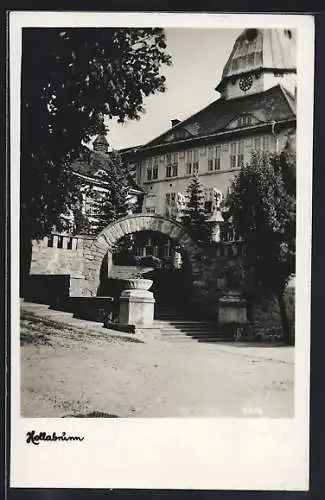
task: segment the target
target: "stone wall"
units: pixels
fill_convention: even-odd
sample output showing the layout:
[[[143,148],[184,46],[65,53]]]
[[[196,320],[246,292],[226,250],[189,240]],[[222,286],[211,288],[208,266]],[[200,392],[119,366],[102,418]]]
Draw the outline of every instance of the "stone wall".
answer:
[[[166,235],[182,247],[192,261],[200,250],[192,238],[187,233],[183,225],[177,222],[158,215],[140,214],[133,214],[118,220],[108,225],[92,242],[88,241],[84,241],[84,273],[86,284],[83,295],[94,296],[98,293],[98,289],[100,282],[100,271],[104,256],[108,254],[108,265],[107,270],[109,273],[109,268],[112,262],[112,251],[114,246],[124,235],[131,234],[143,231],[155,231]]]
[[[207,317],[216,318],[218,315],[218,300],[227,290],[232,289],[243,291],[243,247],[242,243],[230,243],[220,242],[203,247],[192,263],[192,275],[193,279],[192,290],[192,301],[198,311]]]
[[[45,274],[49,275],[60,274],[69,274],[75,277],[83,277],[83,248],[84,238],[79,236],[73,238],[67,235],[53,234],[51,238],[46,237],[41,240],[33,240],[30,275],[41,274]]]
[[[182,246],[187,257],[187,266],[191,284],[191,301],[194,308],[206,318],[216,319],[218,315],[218,299],[231,289],[244,292],[244,276],[243,269],[244,247],[242,242],[232,243],[225,242],[211,243],[204,246],[197,246],[185,232],[181,225],[160,217],[152,216],[134,215],[109,226],[96,238],[81,236],[72,238],[65,235],[54,234],[50,240],[46,238],[33,244],[31,271],[31,276],[40,275],[46,276],[61,275],[69,276],[69,295],[73,297],[93,297],[97,295],[100,284],[100,269],[105,255],[111,256],[111,251],[115,241],[125,234],[146,229],[158,230],[175,240]],[[255,308],[256,320],[263,326],[275,326],[280,324],[280,317],[276,301],[261,301]],[[112,258],[108,258],[106,271],[108,276]],[[291,293],[291,308],[294,312],[294,299]]]
[[[53,276],[65,276],[64,280],[60,280],[65,283],[60,292],[56,279],[55,294],[65,296],[67,287],[70,296],[79,296],[83,294],[84,284],[84,252],[83,248],[86,237],[82,236],[71,237],[67,235],[53,233],[50,237],[46,237],[40,240],[33,240],[30,274],[31,276],[28,296],[37,296],[43,294],[43,290],[49,288],[49,293],[53,295],[50,289],[53,288]]]

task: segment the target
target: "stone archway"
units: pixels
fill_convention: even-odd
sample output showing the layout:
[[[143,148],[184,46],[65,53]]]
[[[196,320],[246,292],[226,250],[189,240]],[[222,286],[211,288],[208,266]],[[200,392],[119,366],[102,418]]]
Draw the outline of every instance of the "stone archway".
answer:
[[[191,263],[195,265],[195,256],[199,253],[199,249],[196,243],[187,233],[183,225],[175,221],[159,215],[149,214],[132,214],[118,220],[108,225],[90,244],[84,248],[84,276],[85,280],[84,287],[84,296],[96,296],[100,280],[100,270],[103,259],[105,255],[111,253],[116,242],[124,236],[130,234],[142,231],[153,231],[163,233],[180,245],[187,254]]]

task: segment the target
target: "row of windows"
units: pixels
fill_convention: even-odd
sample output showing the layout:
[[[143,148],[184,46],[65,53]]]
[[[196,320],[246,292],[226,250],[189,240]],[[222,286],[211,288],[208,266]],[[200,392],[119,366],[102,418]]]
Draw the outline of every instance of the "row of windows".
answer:
[[[176,215],[178,210],[175,203],[169,200],[167,200],[167,196],[170,195],[175,195],[175,193],[167,193],[166,196],[165,214],[169,216],[172,215]],[[209,200],[208,201],[204,201],[204,209],[205,213],[210,214],[213,212],[214,204],[213,206],[213,201]],[[145,209],[146,213],[151,214],[155,214],[156,212],[156,208],[154,207],[146,207]]]
[[[143,161],[142,165],[147,168],[157,168],[159,164],[172,164],[176,163],[180,160],[183,160],[186,156],[186,162],[191,162],[193,157],[193,161],[198,160],[199,155],[202,156],[206,155],[206,153],[210,146],[201,146],[201,147],[186,151],[182,150],[177,152],[169,153],[158,156],[148,158]],[[250,125],[252,122],[252,115],[242,115],[238,120],[238,126],[242,127]],[[223,152],[228,152],[231,142],[226,142],[220,146]],[[245,141],[247,147],[251,147],[253,142],[253,138],[246,138]],[[261,140],[261,137],[256,137],[257,141]]]
[[[144,257],[149,256],[159,257],[160,253],[159,249],[160,250],[158,245],[147,244],[146,246],[136,248],[136,255],[140,257]],[[166,257],[171,257],[172,255],[172,249],[170,245],[166,244],[163,247],[163,256]]]
[[[177,212],[185,207],[186,203],[186,195],[180,193],[172,192],[166,192],[165,195],[164,200],[166,215],[177,215]],[[222,193],[214,188],[205,187],[204,190],[203,200],[205,212],[212,213],[216,206],[217,200],[216,195],[218,192],[218,199],[223,198]],[[149,205],[145,207],[146,213],[156,213],[156,209],[148,199]],[[228,195],[231,191],[230,185],[228,188]]]
[[[241,167],[244,163],[245,140],[230,143],[229,167],[232,169]],[[225,151],[222,145],[218,145],[216,146],[209,146],[207,149],[207,161],[208,171],[217,171],[221,170],[221,154],[222,150]],[[195,149],[186,151],[186,175],[190,175],[194,173],[198,173],[200,164],[199,159],[199,149]],[[177,177],[179,173],[178,163],[179,159],[179,152],[174,153],[167,153],[166,158],[165,177],[168,178]],[[147,159],[146,180],[149,181],[158,179],[159,163],[158,157]],[[270,145],[269,136],[265,136],[261,137],[256,137],[250,140],[250,146],[255,150],[268,150]]]
[[[250,126],[252,123],[252,116],[250,115],[246,115],[242,116],[238,119],[237,124],[238,127],[243,127]]]

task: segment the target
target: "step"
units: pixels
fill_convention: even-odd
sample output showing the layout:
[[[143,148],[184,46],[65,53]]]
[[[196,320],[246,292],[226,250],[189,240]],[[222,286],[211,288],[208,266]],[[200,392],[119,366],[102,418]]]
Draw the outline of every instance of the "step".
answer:
[[[213,336],[213,335],[201,337],[199,336],[195,336],[185,335],[183,336],[165,335],[160,336],[165,340],[181,340],[202,342],[219,341],[232,341],[232,338],[228,338],[223,336]]]
[[[162,340],[174,343],[184,343],[189,344],[193,343],[200,344],[207,343],[211,344],[216,343],[222,343],[220,342],[228,343],[233,342],[233,340],[228,338],[220,337],[211,337],[202,339],[198,339],[191,337],[178,338],[174,337],[167,338],[169,339],[163,338]]]
[[[222,336],[227,337],[232,336],[226,333],[221,330],[198,329],[187,330],[163,329],[159,329],[155,328],[156,330],[161,332],[162,334],[169,335],[173,334],[174,335],[193,335],[191,336],[197,335],[202,336],[206,335],[213,336]]]
[[[220,329],[214,329],[214,330],[207,328],[192,328],[188,329],[182,328],[184,329],[165,328],[161,328],[153,327],[157,330],[165,333],[182,334],[187,333],[193,335],[197,334],[200,335],[206,334],[227,336],[228,332],[226,332]]]
[[[192,331],[196,330],[203,331],[201,330],[208,331],[219,331],[224,332],[224,330],[220,325],[200,324],[201,323],[193,324],[170,324],[154,323],[152,327],[163,330],[178,331]]]
[[[192,321],[180,320],[176,321],[178,320],[165,321],[157,320],[155,318],[154,323],[155,325],[164,326],[171,326],[180,327],[184,326],[185,327],[193,325],[194,326],[202,325],[207,326],[211,328],[220,328],[220,324],[210,321],[196,321],[190,320]]]
[[[213,336],[205,337],[201,338],[199,337],[185,336],[187,335],[181,336],[176,336],[169,335],[165,336],[160,337],[166,341],[170,342],[174,342],[199,343],[207,343],[228,342],[228,343],[233,341],[233,339],[232,338]]]

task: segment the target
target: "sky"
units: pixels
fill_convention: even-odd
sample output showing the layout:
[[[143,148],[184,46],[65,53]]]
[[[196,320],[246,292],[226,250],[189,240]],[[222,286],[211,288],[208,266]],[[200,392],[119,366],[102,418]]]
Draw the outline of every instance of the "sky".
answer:
[[[238,29],[165,28],[167,40],[167,51],[172,57],[172,67],[163,66],[161,73],[165,75],[167,80],[167,88],[165,93],[158,93],[144,99],[144,106],[147,112],[142,115],[140,121],[129,121],[124,124],[120,124],[115,120],[106,121],[109,131],[107,137],[111,148],[116,149],[141,145],[153,139],[170,128],[172,119],[183,120],[206,106],[219,97],[219,93],[214,90],[221,78],[223,68],[227,61],[234,43],[242,30]]]

